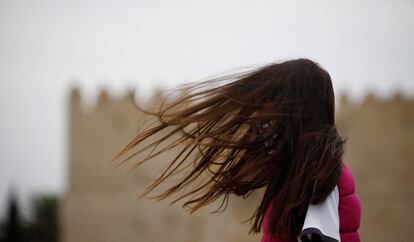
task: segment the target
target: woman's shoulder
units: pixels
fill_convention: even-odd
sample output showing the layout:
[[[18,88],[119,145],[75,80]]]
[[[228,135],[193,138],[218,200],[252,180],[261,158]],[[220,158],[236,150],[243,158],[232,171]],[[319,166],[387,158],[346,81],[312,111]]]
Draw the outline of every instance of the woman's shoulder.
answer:
[[[343,163],[342,170],[338,184],[339,194],[339,209],[340,225],[341,241],[360,241],[359,236],[358,230],[360,225],[361,217],[361,202],[355,191],[355,183],[353,175],[350,168],[347,164]]]
[[[340,195],[345,195],[355,193],[355,181],[354,177],[350,168],[346,163],[342,162],[342,168],[338,184],[338,188],[340,193]]]

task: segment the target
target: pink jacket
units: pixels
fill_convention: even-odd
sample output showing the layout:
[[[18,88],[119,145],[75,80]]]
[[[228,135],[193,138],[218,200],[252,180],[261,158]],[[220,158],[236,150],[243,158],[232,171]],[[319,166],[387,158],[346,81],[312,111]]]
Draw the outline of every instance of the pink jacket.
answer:
[[[355,192],[355,185],[354,178],[349,167],[343,162],[343,167],[341,173],[338,184],[339,196],[339,206],[338,210],[339,218],[339,230],[341,242],[360,242],[360,239],[358,231],[360,225],[361,213],[361,204],[359,199]],[[296,241],[298,240],[283,241],[275,236],[270,235],[267,226],[271,210],[271,206],[269,206],[264,217],[262,225],[262,237],[261,242],[287,242]]]

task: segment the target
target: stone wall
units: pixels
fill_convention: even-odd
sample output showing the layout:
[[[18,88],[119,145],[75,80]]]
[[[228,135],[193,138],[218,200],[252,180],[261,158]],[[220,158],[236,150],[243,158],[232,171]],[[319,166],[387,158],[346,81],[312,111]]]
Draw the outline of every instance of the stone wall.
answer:
[[[220,205],[221,200],[190,215],[180,207],[182,203],[169,204],[174,199],[158,202],[147,199],[136,200],[139,195],[155,176],[161,172],[167,158],[172,156],[175,151],[164,154],[133,170],[134,159],[119,168],[109,162],[113,155],[127,143],[135,135],[146,116],[136,110],[131,102],[134,98],[132,92],[119,99],[110,98],[105,91],[101,92],[96,107],[89,111],[82,107],[79,91],[76,89],[71,92],[69,110],[68,187],[64,201],[62,225],[62,242],[88,242],[92,241],[107,242],[137,242],[165,241],[176,242],[260,241],[260,235],[248,235],[250,224],[241,222],[249,218],[259,201],[262,190],[255,192],[252,197],[244,200],[231,197],[228,207],[223,214],[210,214]],[[348,139],[345,160],[353,171],[356,181],[356,190],[362,201],[362,218],[361,231],[362,241],[410,241],[408,234],[411,222],[413,198],[413,147],[414,101],[397,95],[389,100],[381,100],[369,94],[361,104],[354,104],[342,96],[337,115],[337,122],[341,133]],[[172,183],[167,182],[152,194],[157,194]]]

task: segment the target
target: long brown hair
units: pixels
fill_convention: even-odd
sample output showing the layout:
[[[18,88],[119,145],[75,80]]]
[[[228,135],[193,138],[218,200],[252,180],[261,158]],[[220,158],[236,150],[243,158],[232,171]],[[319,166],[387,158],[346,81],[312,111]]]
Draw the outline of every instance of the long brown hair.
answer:
[[[150,137],[156,137],[155,141],[124,159],[123,163],[146,149],[155,148],[174,134],[180,134],[179,138],[175,140],[166,148],[138,162],[140,164],[171,148],[182,146],[177,156],[169,162],[167,168],[146,190],[141,197],[147,194],[180,168],[191,167],[189,172],[177,183],[154,198],[162,200],[190,185],[202,174],[208,174],[209,179],[198,187],[180,196],[175,202],[191,195],[198,194],[198,196],[185,202],[183,206],[191,208],[191,213],[200,208],[213,202],[223,195],[223,204],[227,204],[229,195],[234,194],[245,198],[258,188],[265,188],[261,202],[250,219],[254,222],[248,234],[260,232],[266,209],[271,205],[272,211],[268,226],[270,233],[287,239],[296,237],[303,225],[304,215],[308,205],[322,202],[334,188],[338,181],[342,166],[342,158],[345,140],[338,134],[335,124],[335,104],[334,93],[330,75],[318,64],[308,59],[302,58],[279,62],[275,62],[247,71],[223,76],[204,81],[185,84],[173,89],[173,94],[180,94],[169,103],[165,99],[158,111],[149,111],[137,106],[139,110],[158,118],[159,124],[140,133],[114,157],[114,160],[130,151],[139,144]],[[172,127],[172,131],[161,134],[161,131]]]

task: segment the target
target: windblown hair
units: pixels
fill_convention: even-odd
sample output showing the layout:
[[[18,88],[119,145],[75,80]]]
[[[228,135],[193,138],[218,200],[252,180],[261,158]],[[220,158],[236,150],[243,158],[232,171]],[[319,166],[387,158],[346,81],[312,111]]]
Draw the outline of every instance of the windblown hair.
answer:
[[[173,90],[179,97],[167,105],[164,101],[156,112],[137,107],[143,112],[157,117],[159,121],[157,125],[139,134],[115,156],[114,160],[130,151],[139,144],[150,137],[157,137],[155,141],[129,156],[123,162],[151,147],[155,148],[175,134],[179,134],[179,138],[175,140],[165,149],[149,156],[136,164],[141,164],[159,154],[174,147],[182,147],[176,157],[169,162],[166,170],[149,186],[141,197],[147,194],[180,168],[191,167],[191,171],[176,184],[154,198],[160,200],[165,199],[193,183],[202,174],[208,174],[209,179],[203,184],[179,197],[173,203],[191,195],[201,194],[183,204],[191,209],[191,213],[204,206],[213,202],[223,195],[223,202],[219,209],[228,202],[229,195],[234,194],[245,198],[258,188],[265,188],[261,202],[250,219],[253,221],[249,234],[260,232],[266,209],[271,205],[272,211],[268,226],[270,233],[285,239],[296,238],[302,228],[307,207],[310,203],[317,204],[324,201],[337,184],[342,167],[342,159],[345,141],[338,133],[335,124],[335,104],[334,93],[330,75],[318,64],[308,59],[302,58],[268,64],[248,71],[182,85]],[[172,132],[162,133],[168,127],[173,127]],[[262,135],[263,127],[266,123],[266,135]]]

